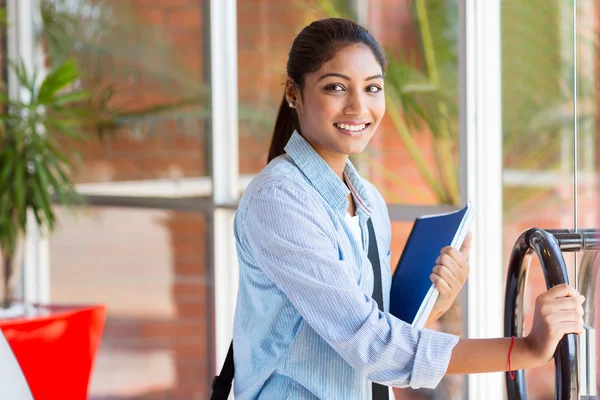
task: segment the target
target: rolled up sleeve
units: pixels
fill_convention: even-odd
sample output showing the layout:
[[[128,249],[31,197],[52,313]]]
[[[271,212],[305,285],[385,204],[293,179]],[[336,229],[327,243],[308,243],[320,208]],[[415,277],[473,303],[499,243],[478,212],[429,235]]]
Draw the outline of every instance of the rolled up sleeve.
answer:
[[[453,348],[459,340],[458,336],[440,332],[433,331],[428,329],[422,329],[421,335],[417,349],[410,382],[410,386],[415,389],[420,387],[433,388],[437,386],[447,370]]]

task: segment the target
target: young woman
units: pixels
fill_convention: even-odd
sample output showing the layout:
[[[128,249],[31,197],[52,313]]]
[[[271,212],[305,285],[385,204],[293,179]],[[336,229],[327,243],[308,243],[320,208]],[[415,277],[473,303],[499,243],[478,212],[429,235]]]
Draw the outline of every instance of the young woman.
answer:
[[[287,83],[277,119],[267,165],[250,184],[240,202],[234,228],[240,265],[240,277],[233,336],[235,369],[234,390],[236,400],[251,399],[370,399],[387,386],[436,387],[444,374],[457,374],[506,371],[511,338],[485,339],[465,339],[428,329],[415,329],[388,313],[391,274],[389,256],[391,229],[385,202],[375,187],[357,174],[348,156],[362,151],[376,131],[385,113],[384,84],[386,59],[381,47],[365,29],[346,19],[329,19],[314,22],[304,29],[293,42],[287,65]],[[582,332],[583,298],[570,286],[560,285],[538,296],[532,329],[527,337],[515,339],[511,360],[512,370],[534,367],[550,361],[563,334]],[[430,277],[441,293],[428,324],[447,311],[459,293],[468,275],[469,236],[460,250],[443,248]],[[375,277],[367,253],[370,241],[367,225],[370,220],[374,229],[381,267],[381,277]],[[381,282],[384,303],[381,311],[372,296],[375,282]]]

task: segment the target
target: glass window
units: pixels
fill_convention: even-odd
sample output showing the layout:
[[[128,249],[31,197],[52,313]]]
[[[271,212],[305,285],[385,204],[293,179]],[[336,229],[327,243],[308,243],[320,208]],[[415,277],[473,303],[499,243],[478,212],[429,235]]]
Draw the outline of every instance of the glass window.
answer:
[[[597,4],[592,1],[546,1],[538,0],[526,2],[503,0],[502,5],[502,79],[503,157],[504,257],[506,265],[515,241],[522,231],[535,227],[546,229],[575,229],[574,205],[578,206],[577,228],[596,228],[598,223],[597,103],[598,55]],[[554,396],[554,367],[551,363],[543,367],[526,371],[528,395],[535,398]],[[533,260],[526,290],[525,333],[529,332],[533,315],[535,298],[546,288],[538,260]],[[575,285],[575,256],[571,253],[563,253],[569,272],[571,284]],[[577,149],[578,159],[577,200],[574,193],[575,140],[576,126],[578,139]],[[573,26],[573,3],[578,3],[577,26]],[[577,32],[577,47],[574,48],[574,31]],[[574,49],[577,54],[577,71],[575,67]],[[575,113],[574,99],[578,99]]]
[[[362,158],[358,160],[361,172],[381,190],[388,203],[428,205],[450,204],[457,205],[461,202],[458,180],[459,139],[458,88],[458,1],[437,0],[433,1],[395,1],[371,0],[362,9],[367,14],[361,17],[359,9],[356,13],[387,50],[390,63],[386,77],[385,88],[387,103],[386,117]]]
[[[58,62],[68,56],[74,57],[83,71],[83,85],[92,91],[94,104],[103,112],[98,120],[103,141],[92,137],[81,146],[84,161],[75,178],[80,183],[99,183],[155,179],[175,179],[201,177],[209,173],[208,165],[210,161],[208,143],[210,109],[209,72],[207,53],[209,47],[204,20],[206,11],[204,1],[168,2],[148,2],[104,0],[98,1],[80,1],[48,0],[44,2],[44,16],[51,62]],[[90,135],[95,135],[94,129],[90,129]]]
[[[74,214],[60,210],[60,226],[50,238],[51,252],[51,298],[54,303],[84,304],[99,303],[106,305],[108,313],[104,334],[94,367],[90,388],[90,399],[113,399],[126,397],[131,399],[162,398],[187,400],[208,398],[212,369],[211,269],[209,240],[212,230],[203,214],[156,210],[143,210],[112,207],[79,210]]]
[[[208,398],[214,367],[214,311],[212,239],[213,231],[212,219],[201,213],[172,211],[179,208],[199,208],[212,198],[210,116],[210,44],[208,28],[208,1],[149,2],[109,0],[89,1],[45,0],[45,29],[60,39],[57,43],[49,42],[50,62],[69,56],[75,57],[84,74],[83,85],[92,90],[95,105],[101,110],[102,141],[91,128],[90,138],[81,145],[81,162],[74,177],[82,194],[102,197],[101,204],[112,207],[90,206],[73,214],[60,210],[60,225],[50,239],[51,301],[58,303],[102,303],[107,305],[108,315],[90,386],[90,399],[135,399],[164,398],[183,400]]]
[[[256,174],[266,165],[269,146],[278,109],[283,97],[287,56],[294,38],[308,22],[312,13],[312,7],[295,2],[287,3],[268,2],[261,0],[237,0],[238,62],[239,130],[239,166],[240,174]]]

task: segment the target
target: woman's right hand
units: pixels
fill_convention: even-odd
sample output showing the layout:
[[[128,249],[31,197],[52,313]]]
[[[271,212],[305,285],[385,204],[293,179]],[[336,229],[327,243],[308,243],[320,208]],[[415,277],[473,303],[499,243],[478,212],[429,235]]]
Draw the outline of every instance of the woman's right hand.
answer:
[[[580,295],[575,289],[567,284],[562,284],[554,287],[543,293],[536,298],[535,310],[532,328],[525,340],[532,354],[543,363],[550,361],[553,357],[557,346],[559,342],[565,334],[572,333],[579,334],[583,332],[583,309],[582,304],[585,300],[584,296]]]

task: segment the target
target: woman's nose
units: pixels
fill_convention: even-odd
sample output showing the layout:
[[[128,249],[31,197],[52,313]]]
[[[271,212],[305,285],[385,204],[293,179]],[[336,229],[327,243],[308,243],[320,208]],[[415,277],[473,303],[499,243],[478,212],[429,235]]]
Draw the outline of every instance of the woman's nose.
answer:
[[[366,112],[367,107],[366,106],[366,100],[362,93],[352,93],[347,97],[348,101],[345,107],[344,112],[345,114],[350,115],[363,116]]]

